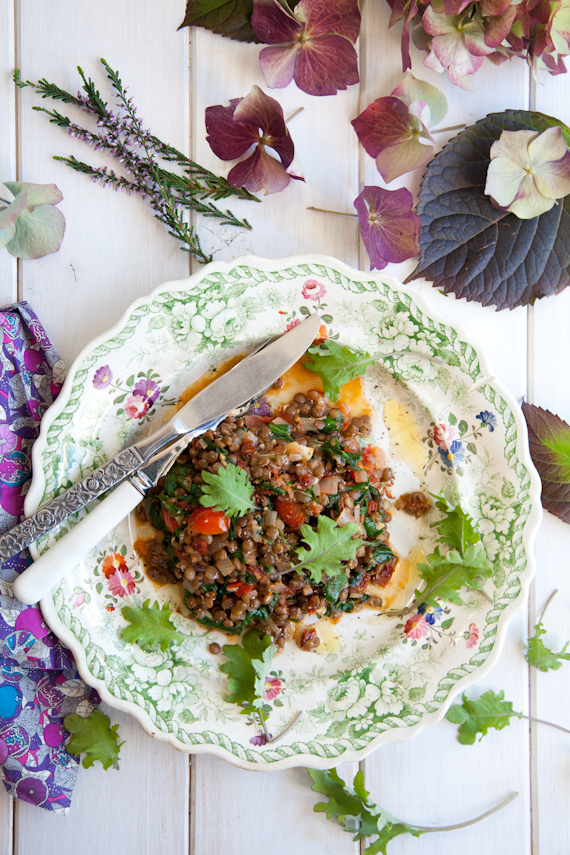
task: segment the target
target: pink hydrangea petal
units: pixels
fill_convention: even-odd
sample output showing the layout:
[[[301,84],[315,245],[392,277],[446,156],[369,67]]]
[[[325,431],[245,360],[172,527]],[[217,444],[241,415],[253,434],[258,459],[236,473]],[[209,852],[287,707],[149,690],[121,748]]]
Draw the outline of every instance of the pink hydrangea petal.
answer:
[[[499,47],[506,38],[510,31],[513,22],[516,16],[516,7],[510,7],[503,15],[490,18],[486,26],[484,39],[487,46],[494,48]]]
[[[570,194],[570,152],[567,151],[562,159],[535,168],[533,160],[533,173],[536,186],[540,193],[544,196],[551,199],[559,199]]]
[[[427,128],[430,123],[431,113],[429,106],[423,101],[419,100],[412,102],[409,106],[409,114],[417,118],[428,134]]]
[[[375,99],[356,119],[351,122],[360,141],[369,155],[375,158],[385,147],[396,145],[408,139],[411,133],[409,112],[406,105],[398,98],[390,96]]]
[[[491,161],[499,157],[508,159],[523,169],[526,170],[530,169],[531,164],[529,152],[529,147],[533,140],[539,136],[539,131],[523,130],[518,131],[503,131],[499,139],[492,144],[490,151],[490,155]]]
[[[491,53],[496,45],[491,48],[485,42],[485,34],[480,23],[473,22],[464,26],[461,31],[467,51],[473,56],[478,57],[483,57]],[[510,26],[506,32],[508,33]]]
[[[207,141],[215,154],[222,160],[232,160],[244,154],[251,146],[259,141],[260,135],[258,126],[233,122],[234,112],[241,99],[233,99],[228,107],[218,105],[206,108],[206,119]]]
[[[391,96],[396,97],[403,101],[409,108],[415,101],[422,101],[427,104],[430,110],[430,126],[438,124],[446,115],[448,107],[447,100],[441,91],[433,85],[421,80],[416,79],[412,73],[408,71],[402,81],[392,92]]]
[[[493,198],[497,203],[499,207],[506,208],[513,202],[517,195],[521,182],[526,174],[525,170],[518,164],[505,157],[500,157],[492,159],[488,168],[485,189],[485,193]]]
[[[393,191],[377,187],[366,187],[353,203],[358,214],[362,239],[369,255],[372,269],[382,269],[390,262],[398,263],[420,253],[419,236],[421,224],[419,217],[412,211],[413,201],[412,194],[405,188]]]
[[[468,60],[469,54],[465,46],[461,36],[458,32],[454,31],[453,32],[442,36],[437,36],[432,39],[432,49],[441,63],[446,68],[453,64],[457,66]]]
[[[422,17],[422,26],[425,32],[433,36],[439,36],[457,32],[456,28],[458,21],[456,16],[443,15],[436,13],[431,5],[428,5]]]
[[[444,72],[445,70],[444,66],[440,62],[432,49],[423,62],[426,67],[435,72],[440,73]]]
[[[16,196],[21,192],[27,193],[27,204],[32,206],[45,204],[50,205],[56,205],[63,200],[63,194],[55,184],[38,184],[23,182],[4,182],[6,187]]]
[[[290,84],[293,79],[297,57],[301,47],[299,41],[288,45],[267,47],[261,50],[259,57],[260,64],[266,83],[269,88],[283,88]]]
[[[238,187],[245,187],[251,192],[258,192],[264,188],[266,195],[282,191],[290,183],[290,177],[282,163],[268,155],[263,146],[258,145],[252,155],[234,166],[228,175],[228,181]]]
[[[288,13],[277,0],[254,0],[251,24],[253,30],[261,42],[269,45],[286,43],[296,40],[302,29],[301,25],[292,14]]]
[[[417,137],[412,137],[408,141],[383,149],[376,158],[376,165],[378,170],[385,182],[389,183],[399,176],[422,166],[433,156],[434,146],[422,144]]]
[[[516,199],[507,209],[521,219],[531,219],[539,216],[552,208],[555,204],[555,200],[546,198],[537,192],[536,186],[532,175],[528,174],[522,179]]]
[[[343,90],[359,82],[357,53],[350,42],[341,36],[333,35],[324,35],[307,41],[301,48],[299,52],[294,77],[297,86],[306,93],[317,96],[334,95],[339,90]]]
[[[354,44],[359,36],[361,18],[358,5],[358,0],[300,0],[295,9],[295,16],[306,24],[307,33],[311,35],[325,35],[334,34],[343,36]]]
[[[471,72],[465,71],[463,69],[459,68],[452,64],[447,69],[450,82],[454,85],[467,91],[474,91],[474,87]],[[481,66],[477,66],[476,71]],[[484,62],[482,58],[480,62]]]
[[[505,14],[511,5],[512,0],[481,0],[481,8],[485,16],[491,16],[489,17],[497,16],[499,17]]]
[[[25,209],[28,199],[26,191],[18,194],[16,198],[6,207],[0,210],[0,229],[11,229],[14,225],[19,214]]]
[[[261,129],[265,138],[269,138],[268,145],[279,153],[282,163],[287,167],[291,164],[294,156],[294,145],[286,126],[281,106],[277,101],[264,93],[258,86],[254,85],[250,93],[236,106],[233,118],[234,123],[244,123],[249,126],[253,125]]]
[[[493,206],[501,210],[506,210],[516,197],[521,181],[526,173],[517,166],[511,162],[503,158],[496,158],[490,165],[488,169],[485,189],[485,193],[490,196]],[[503,171],[503,165],[506,165]]]
[[[444,8],[445,14],[449,16],[453,15],[457,15],[461,13],[472,0],[444,0]],[[511,0],[507,1],[511,3]]]
[[[25,210],[20,213],[16,222],[14,238],[6,244],[7,251],[15,257],[27,259],[39,258],[57,251],[62,243],[66,225],[64,216],[59,209],[50,204],[38,205],[31,211]]]
[[[534,171],[550,164],[555,161],[560,161],[568,152],[566,143],[562,135],[560,127],[556,126],[550,128],[539,134],[532,140],[528,143],[528,155]]]

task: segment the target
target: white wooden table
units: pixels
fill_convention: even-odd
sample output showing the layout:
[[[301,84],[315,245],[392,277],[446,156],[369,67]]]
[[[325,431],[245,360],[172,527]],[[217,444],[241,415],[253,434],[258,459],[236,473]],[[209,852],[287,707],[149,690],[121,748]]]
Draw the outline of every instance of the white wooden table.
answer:
[[[142,117],[156,134],[215,171],[228,172],[205,143],[204,108],[246,94],[254,83],[265,88],[257,58],[258,48],[225,40],[204,31],[176,30],[184,14],[184,0],[99,0],[94,4],[69,0],[0,0],[0,179],[56,184],[63,190],[67,231],[60,252],[39,260],[18,263],[4,251],[0,251],[0,297],[2,305],[22,298],[30,302],[68,365],[84,345],[115,322],[131,302],[164,281],[189,275],[189,259],[148,211],[143,201],[106,190],[52,160],[52,154],[70,154],[94,162],[97,156],[30,109],[38,100],[31,90],[16,91],[10,77],[16,65],[33,81],[45,76],[73,92],[78,89],[77,63],[106,89],[98,58],[103,55],[129,85]],[[242,772],[216,759],[183,755],[146,736],[135,721],[109,709],[125,740],[120,772],[81,769],[69,817],[62,818],[9,798],[0,787],[0,855],[71,855],[79,850],[114,855],[262,855],[266,853],[356,855],[360,848],[338,825],[311,811],[318,798],[304,769],[270,773]],[[556,730],[519,721],[470,748],[456,741],[457,728],[444,720],[408,742],[381,749],[361,764],[374,799],[400,818],[423,825],[449,824],[482,813],[515,789],[521,796],[503,812],[473,828],[414,839],[404,835],[389,845],[389,855],[409,853],[448,855],[564,855],[570,851],[567,815],[570,793],[570,740]],[[361,183],[383,185],[373,163],[360,146],[349,121],[375,98],[388,94],[400,80],[400,27],[387,31],[389,11],[385,0],[361,0],[363,26],[359,46],[361,83],[334,97],[310,98],[294,86],[273,92],[288,114],[305,107],[289,126],[305,171],[306,184],[297,182],[260,204],[236,202],[233,209],[253,223],[252,233],[199,223],[204,243],[219,260],[250,252],[271,258],[312,251],[332,255],[357,268],[369,265],[355,221],[306,211],[307,205],[350,212]],[[462,322],[485,349],[498,376],[518,400],[525,398],[570,420],[566,370],[570,369],[570,290],[527,309],[499,312],[446,297],[422,281],[416,283],[439,311]],[[561,589],[547,616],[551,646],[559,650],[568,636],[570,529],[547,514],[537,540],[538,570],[528,607],[512,624],[500,663],[470,694],[503,688],[514,708],[569,726],[570,664],[553,674],[528,670],[523,654],[527,633],[554,587]],[[497,68],[488,63],[475,77],[476,93],[465,93],[425,69],[415,51],[413,72],[443,89],[450,103],[445,125],[469,124],[490,112],[507,108],[537,109],[570,122],[570,75],[534,82],[520,59]],[[391,184],[418,189],[418,172]],[[412,264],[388,267],[387,271],[403,279]],[[351,778],[357,768],[340,767]]]

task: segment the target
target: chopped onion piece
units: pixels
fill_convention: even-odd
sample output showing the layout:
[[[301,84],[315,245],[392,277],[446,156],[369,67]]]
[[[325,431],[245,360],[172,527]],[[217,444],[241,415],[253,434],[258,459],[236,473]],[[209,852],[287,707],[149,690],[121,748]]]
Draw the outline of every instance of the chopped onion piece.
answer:
[[[368,481],[368,476],[367,472],[363,469],[358,469],[354,474],[354,481],[359,484],[364,483]]]
[[[235,570],[232,559],[226,558],[216,563],[216,566],[219,572],[224,576],[228,576]]]
[[[325,494],[332,495],[338,492],[338,488],[339,480],[338,476],[331,476],[324,478],[319,482],[320,492]]]
[[[350,522],[354,522],[354,517],[352,512],[349,508],[344,508],[341,512],[339,516],[336,521],[338,526],[342,527]]]

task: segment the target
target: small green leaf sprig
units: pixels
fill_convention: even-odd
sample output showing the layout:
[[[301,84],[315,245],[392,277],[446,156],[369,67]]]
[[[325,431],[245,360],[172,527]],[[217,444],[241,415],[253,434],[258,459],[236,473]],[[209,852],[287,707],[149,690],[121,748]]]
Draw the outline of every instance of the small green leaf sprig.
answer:
[[[362,771],[357,772],[351,787],[342,780],[334,769],[321,771],[307,769],[313,781],[312,790],[328,797],[328,802],[320,802],[314,806],[314,812],[325,812],[327,819],[331,819],[336,815],[339,823],[346,832],[355,833],[354,840],[378,836],[364,851],[364,855],[386,855],[388,842],[403,834],[409,834],[415,837],[428,833],[450,831],[469,826],[481,821],[505,807],[519,795],[514,792],[498,805],[476,818],[453,825],[441,827],[430,827],[411,825],[398,819],[370,800],[369,793],[364,786],[364,777]]]
[[[97,761],[101,762],[105,770],[111,767],[119,770],[119,761],[120,749],[123,744],[118,742],[118,724],[111,726],[109,717],[99,710],[95,709],[89,716],[83,717],[76,714],[69,714],[64,719],[64,726],[72,735],[66,746],[69,753],[76,755],[86,754],[82,761],[83,768],[89,768]]]
[[[190,253],[201,263],[211,262],[212,257],[203,252],[196,229],[185,219],[185,212],[192,211],[219,220],[221,224],[251,229],[247,219],[240,220],[229,210],[222,211],[212,203],[231,196],[252,201],[261,201],[243,188],[238,188],[191,160],[175,148],[163,142],[142,125],[132,99],[123,85],[118,71],[113,71],[105,59],[101,60],[117,99],[118,112],[114,113],[102,98],[93,81],[78,67],[84,94],[80,92],[75,96],[44,79],[34,82],[22,80],[18,69],[14,74],[14,81],[19,88],[32,87],[38,95],[79,107],[84,112],[96,118],[98,131],[93,132],[73,122],[56,110],[36,106],[32,109],[48,114],[51,122],[67,130],[69,135],[85,141],[96,150],[104,151],[122,164],[126,176],[118,175],[107,167],[97,168],[71,157],[53,157],[76,171],[86,174],[95,182],[146,197],[155,217],[167,226],[169,234],[180,241],[182,250]],[[161,161],[175,164],[182,169],[182,175],[165,168]]]

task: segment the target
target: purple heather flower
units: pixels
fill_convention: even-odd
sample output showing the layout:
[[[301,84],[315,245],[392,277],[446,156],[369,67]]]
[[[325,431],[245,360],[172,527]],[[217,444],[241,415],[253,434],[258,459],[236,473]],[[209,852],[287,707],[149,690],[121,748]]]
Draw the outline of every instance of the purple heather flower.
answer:
[[[102,389],[107,387],[111,382],[113,378],[112,372],[109,366],[105,365],[98,368],[94,375],[93,382],[93,386],[97,389]]]
[[[439,447],[438,451],[445,466],[451,468],[464,460],[465,456],[465,451],[461,442],[457,441],[453,441],[449,447],[450,448],[443,448]]]
[[[149,406],[156,401],[160,393],[160,388],[156,382],[146,379],[142,379],[137,382],[133,390],[133,394],[141,397],[148,401]]]
[[[257,746],[265,746],[267,743],[267,738],[264,733],[259,733],[249,739],[250,743]],[[270,733],[269,737],[272,738],[272,736]]]

